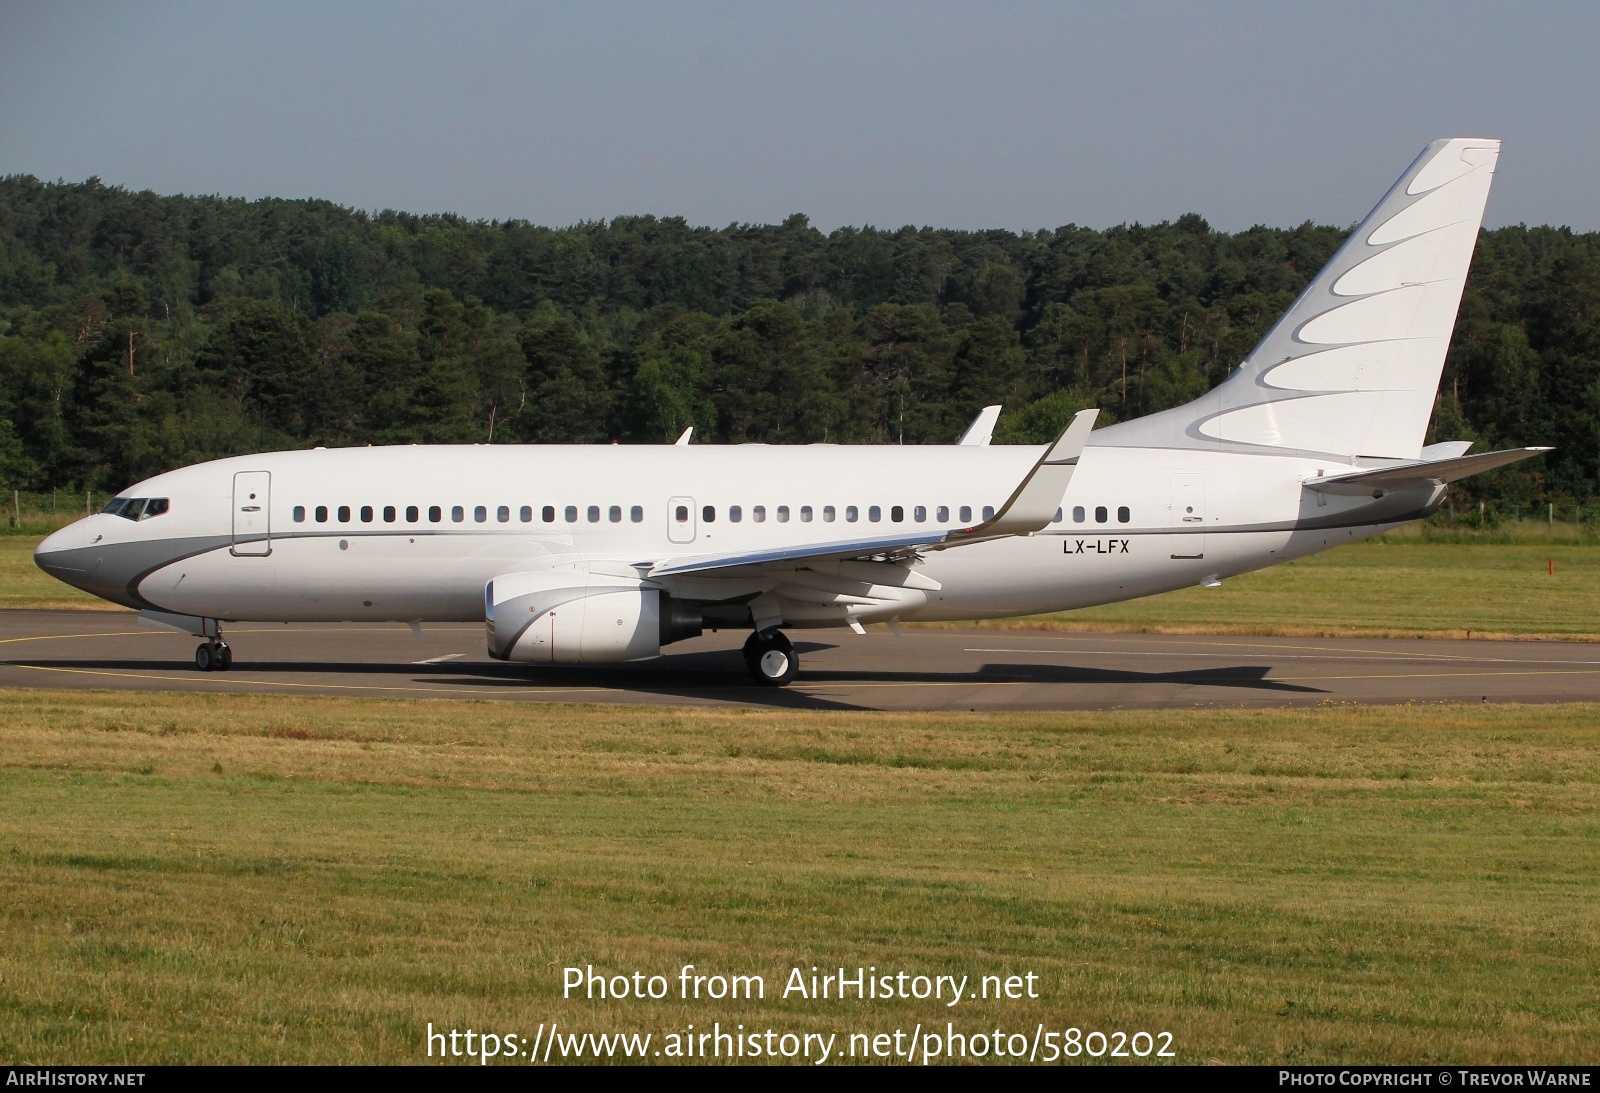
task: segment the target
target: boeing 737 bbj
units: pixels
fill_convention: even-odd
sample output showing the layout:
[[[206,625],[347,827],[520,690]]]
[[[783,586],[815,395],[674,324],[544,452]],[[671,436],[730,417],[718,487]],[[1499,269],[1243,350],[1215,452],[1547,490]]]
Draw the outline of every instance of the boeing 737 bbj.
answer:
[[[200,638],[195,667],[223,671],[232,663],[221,624],[251,621],[485,621],[489,654],[504,661],[581,664],[642,660],[707,628],[749,629],[745,663],[758,682],[783,685],[795,677],[799,660],[783,629],[986,618],[1068,610],[1217,581],[1420,520],[1442,505],[1449,482],[1547,450],[1528,448],[1466,456],[1467,442],[1422,445],[1498,154],[1496,140],[1448,139],[1429,144],[1243,363],[1222,383],[1192,403],[1092,432],[1095,410],[1085,410],[1046,448],[987,445],[995,408],[987,409],[960,443],[948,446],[418,446],[304,450],[228,458],[156,475],[39,544],[36,563],[57,578]]]

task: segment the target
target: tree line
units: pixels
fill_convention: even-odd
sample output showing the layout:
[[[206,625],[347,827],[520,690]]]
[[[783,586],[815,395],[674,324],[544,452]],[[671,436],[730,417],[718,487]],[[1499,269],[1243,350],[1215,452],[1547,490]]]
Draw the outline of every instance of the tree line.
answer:
[[[1314,225],[1220,233],[1192,213],[1169,223],[1029,232],[845,228],[824,235],[798,214],[777,225],[691,226],[679,218],[627,217],[560,228],[388,211],[371,214],[322,201],[174,196],[13,176],[0,179],[0,485],[115,490],[160,470],[229,454],[321,444],[670,441],[690,425],[704,442],[950,443],[985,403],[1005,404],[996,442],[1046,442],[1082,406],[1101,406],[1103,422],[1141,416],[1194,398],[1226,377],[1344,239],[1348,229]],[[1524,225],[1481,232],[1429,439],[1478,439],[1480,448],[1555,443],[1553,455],[1463,484],[1457,495],[1511,505],[1593,501],[1600,455],[1600,234]]]

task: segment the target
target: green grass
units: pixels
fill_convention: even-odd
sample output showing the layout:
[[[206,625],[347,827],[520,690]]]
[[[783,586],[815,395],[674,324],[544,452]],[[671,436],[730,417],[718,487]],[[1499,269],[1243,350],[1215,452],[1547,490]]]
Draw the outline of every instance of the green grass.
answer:
[[[426,1025],[532,1033],[551,1019],[574,1031],[674,1031],[691,1022],[849,1034],[955,1023],[958,1030],[1060,1028],[1171,1030],[1181,1062],[1600,1061],[1600,910],[1600,706],[1434,707],[1236,711],[886,715],[15,691],[0,698],[0,1060],[29,1063],[419,1061]],[[783,1001],[772,996],[792,966],[968,974],[1038,974],[1041,999],[963,1003]],[[673,976],[690,962],[702,971],[765,975],[765,1003],[601,1002],[559,997],[564,966]]]
[[[1341,635],[1550,636],[1598,640],[1600,631],[1600,546],[1527,543],[1487,544],[1381,540],[1341,548],[1226,581],[1218,589],[1193,588],[1119,604],[1027,620],[1019,624],[1088,629],[1335,636]]]
[[[33,561],[33,551],[42,536],[0,536],[0,609],[85,609],[124,610],[119,607],[56,580],[39,569]]]

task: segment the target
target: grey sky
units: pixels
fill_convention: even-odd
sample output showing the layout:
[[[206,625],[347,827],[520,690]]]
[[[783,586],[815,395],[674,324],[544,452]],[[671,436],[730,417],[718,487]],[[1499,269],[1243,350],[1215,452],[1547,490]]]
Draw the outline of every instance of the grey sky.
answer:
[[[1031,228],[1163,220],[1196,210],[1220,228],[1356,221],[1431,137],[1492,135],[1506,141],[1487,223],[1566,223],[1582,231],[1600,228],[1599,4],[1412,3],[797,4],[22,3],[0,0],[0,171],[175,192],[326,198],[351,206],[530,220],[555,225],[632,213],[686,216],[692,223],[773,222],[799,210],[824,229],[847,225]]]

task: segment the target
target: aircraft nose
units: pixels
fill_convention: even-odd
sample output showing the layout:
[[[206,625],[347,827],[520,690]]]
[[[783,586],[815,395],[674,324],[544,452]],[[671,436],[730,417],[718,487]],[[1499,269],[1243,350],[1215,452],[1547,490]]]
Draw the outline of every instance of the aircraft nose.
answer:
[[[47,573],[60,579],[67,580],[66,574],[81,572],[81,559],[73,557],[73,553],[86,545],[86,521],[80,520],[51,534],[38,544],[34,552],[34,559],[37,566]]]

